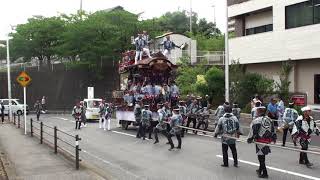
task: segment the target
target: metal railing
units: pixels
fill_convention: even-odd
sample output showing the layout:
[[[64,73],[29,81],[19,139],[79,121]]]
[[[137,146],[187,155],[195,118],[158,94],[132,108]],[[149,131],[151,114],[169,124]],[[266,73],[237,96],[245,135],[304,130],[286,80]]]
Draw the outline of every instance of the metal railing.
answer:
[[[224,65],[225,57],[224,51],[197,51],[196,54],[195,54],[191,56],[190,55],[189,51],[185,50],[181,50],[183,51],[173,51],[171,55],[171,57],[172,61],[176,63],[179,62],[180,58],[183,57],[189,57],[190,59],[190,64],[194,65],[198,64],[209,65]]]
[[[73,135],[63,131],[59,129],[55,126],[53,127],[45,124],[41,121],[34,121],[31,117],[30,122],[28,125],[30,129],[29,133],[31,137],[38,137],[40,142],[40,144],[46,144],[54,149],[54,153],[57,154],[60,152],[65,155],[67,155],[72,158],[75,162],[75,167],[78,171],[79,170],[81,158],[80,160],[80,152],[81,150],[79,146],[79,141],[82,139],[77,135]],[[21,116],[14,113],[13,118],[13,124],[18,128],[25,128],[24,125],[21,120]]]

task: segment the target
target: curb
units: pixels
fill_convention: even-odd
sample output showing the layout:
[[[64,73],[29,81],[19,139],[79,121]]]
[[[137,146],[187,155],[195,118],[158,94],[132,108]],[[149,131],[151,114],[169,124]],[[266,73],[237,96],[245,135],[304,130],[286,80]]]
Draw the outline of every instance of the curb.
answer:
[[[7,162],[6,161],[5,153],[4,152],[0,152],[0,179],[3,180],[8,180],[8,177],[6,169],[8,168],[5,168],[5,164],[8,164],[3,162]]]

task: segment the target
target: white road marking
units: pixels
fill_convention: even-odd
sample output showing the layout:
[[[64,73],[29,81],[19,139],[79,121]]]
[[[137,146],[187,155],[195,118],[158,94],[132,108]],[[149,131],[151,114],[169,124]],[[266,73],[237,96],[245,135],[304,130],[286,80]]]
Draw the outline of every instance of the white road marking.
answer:
[[[134,137],[135,137],[137,136],[127,133],[125,133],[117,131],[112,130],[111,132],[112,132],[123,135]]]
[[[132,134],[126,133],[125,133],[117,131],[112,130],[111,132],[113,132],[119,134],[128,136],[132,137],[136,137],[137,136]],[[147,138],[146,138],[146,140],[151,140]]]
[[[83,149],[82,150],[81,152],[85,153],[94,158],[101,161],[102,162],[109,165],[119,169],[122,171],[123,171],[128,174],[136,178],[137,179],[142,179],[139,176],[125,169],[118,165],[114,164],[111,162],[101,158],[95,155],[94,154],[87,151]]]
[[[65,118],[59,117],[54,117],[54,118],[66,121],[68,121],[70,120]]]
[[[211,137],[213,138],[214,136],[209,135],[205,134],[195,134],[192,132],[186,132],[189,134],[193,134],[198,136]]]
[[[202,134],[194,134],[193,132],[189,132],[186,134],[193,134],[199,136],[214,138],[213,137],[212,135]],[[124,135],[135,137],[135,135],[130,134],[117,131],[112,131],[112,132]],[[75,123],[75,121],[60,117],[52,117],[54,118],[62,120],[72,122],[70,123]],[[319,151],[319,146],[314,146],[310,145],[309,147],[310,150]],[[277,142],[277,145],[282,145],[282,144],[281,140],[280,142]],[[289,144],[293,146],[293,143],[289,142],[286,142],[286,144]],[[251,127],[243,126],[241,127],[249,128]],[[294,148],[298,148],[299,146],[295,147],[291,147]],[[219,139],[221,139],[220,135],[218,138]],[[239,142],[240,142],[240,140],[236,140]],[[245,137],[247,136],[243,136],[241,137]],[[148,138],[147,140],[149,140]]]
[[[304,178],[314,180],[320,180],[320,178],[311,176],[290,171],[277,168],[273,167],[267,166],[268,169],[280,172],[287,174],[288,174]],[[249,164],[250,165],[259,167],[259,164],[252,162],[247,161],[238,159],[238,161],[245,164]],[[222,155],[216,155],[216,157],[220,158],[224,158],[223,157]],[[234,161],[232,160],[234,159],[230,158],[228,159]]]

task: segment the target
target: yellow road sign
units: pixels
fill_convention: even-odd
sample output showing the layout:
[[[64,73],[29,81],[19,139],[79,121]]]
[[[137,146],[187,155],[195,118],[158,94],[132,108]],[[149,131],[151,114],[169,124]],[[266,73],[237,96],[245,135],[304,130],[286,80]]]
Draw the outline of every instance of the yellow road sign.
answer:
[[[19,84],[24,87],[28,86],[32,79],[31,78],[26,72],[22,71],[18,77],[16,78],[18,79],[16,79]]]

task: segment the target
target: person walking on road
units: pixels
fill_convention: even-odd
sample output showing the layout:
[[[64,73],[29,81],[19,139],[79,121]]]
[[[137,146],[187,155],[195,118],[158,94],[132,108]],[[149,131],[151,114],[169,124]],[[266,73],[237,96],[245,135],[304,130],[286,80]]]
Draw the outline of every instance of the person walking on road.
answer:
[[[137,102],[135,105],[134,110],[135,122],[138,126],[139,127],[137,133],[136,138],[141,138],[142,135],[141,134],[142,125],[141,124],[141,114],[143,103],[142,105],[142,100],[143,99],[139,98],[138,97]]]
[[[85,104],[84,105],[84,101],[81,101],[80,104],[80,106],[82,110],[81,123],[84,125],[81,127],[86,127],[87,125],[86,112],[87,108]]]
[[[112,111],[112,107],[111,102],[110,104],[106,104],[106,109],[104,117],[103,127],[104,131],[108,130],[109,132],[111,129],[111,125]]]
[[[215,115],[215,120],[214,124],[215,126],[216,127],[219,120],[225,113],[224,108],[225,106],[229,106],[230,105],[229,102],[225,102],[223,105],[219,105],[215,112],[214,117]]]
[[[274,124],[274,126],[278,127],[278,107],[277,100],[275,98],[271,98],[271,100],[267,107],[267,110],[268,114],[267,112],[268,117],[272,119]]]
[[[293,128],[293,127],[299,115],[297,111],[294,108],[294,104],[292,101],[290,104],[289,102],[289,107],[284,110],[283,119],[283,124],[281,128],[278,129],[281,131],[283,131],[283,135],[282,142],[283,140],[282,146],[285,146],[286,142],[287,134],[289,130],[291,136]],[[296,145],[296,141],[293,141],[294,145],[295,147]]]
[[[233,115],[237,117],[237,118],[240,123],[241,109],[240,107],[239,107],[237,102],[235,102],[234,104],[233,102],[232,113]]]
[[[46,104],[46,98],[44,95],[41,101],[42,111],[42,113],[46,113],[47,109]]]
[[[75,129],[79,129],[79,131],[81,127],[81,123],[82,111],[83,113],[81,106],[80,108],[80,103],[77,103],[75,107],[73,109],[72,115],[75,119],[75,123],[76,123]]]
[[[152,117],[152,113],[149,109],[149,105],[144,105],[144,109],[141,112],[141,117],[142,115],[141,120],[141,130],[140,128],[141,135],[144,141],[145,139],[146,130],[148,133],[149,131],[149,139],[152,139],[151,135],[152,133],[151,125]]]
[[[189,126],[192,121],[193,125],[193,129],[197,129],[196,128],[196,123],[197,125],[196,118],[196,114],[199,110],[200,108],[197,102],[197,100],[193,100],[193,102],[187,107],[188,117],[186,125],[186,127],[190,127]],[[186,129],[185,132],[186,134],[188,131],[188,129]],[[196,133],[196,131],[195,130],[192,132]]]
[[[4,113],[5,107],[2,99],[0,103],[1,119],[2,123],[4,123],[4,118],[5,114]]]
[[[101,124],[105,121],[104,117],[105,119],[106,106],[105,108],[106,104],[105,106],[105,100],[102,100],[99,106],[99,116],[100,114],[99,123],[99,128],[101,129],[103,124]]]
[[[155,140],[154,144],[155,144],[159,143],[158,134],[159,132],[163,134],[167,139],[168,135],[167,130],[167,126],[166,122],[168,117],[167,116],[165,109],[163,106],[163,104],[158,104],[158,108],[159,108],[157,112],[158,112],[158,123],[155,128],[154,131],[155,136]]]
[[[42,106],[39,100],[38,99],[34,105],[35,113],[36,113],[37,121],[39,121],[41,112],[42,110]]]
[[[274,125],[271,119],[267,116],[266,115],[266,108],[263,106],[257,108],[257,112],[258,118],[254,119],[251,123],[250,128],[250,130],[247,141],[249,143],[257,142],[258,143],[264,143],[262,144],[256,144],[256,153],[258,156],[259,163],[260,165],[258,170],[256,170],[257,173],[259,178],[268,178],[268,174],[265,162],[266,157],[271,151],[269,146],[263,144],[269,144],[272,142],[276,142],[277,137]]]
[[[222,143],[223,162],[222,167],[227,167],[229,166],[228,161],[228,148],[230,148],[233,156],[234,162],[234,167],[238,167],[238,162],[236,144],[236,140],[232,138],[238,138],[241,133],[240,132],[240,125],[238,120],[236,116],[232,114],[232,109],[229,105],[224,107],[225,114],[218,121],[218,123],[214,132],[215,132],[214,138],[215,137],[216,139],[218,135],[222,135],[221,139]]]
[[[180,103],[179,104],[180,114],[182,117],[183,118],[182,125],[183,126],[185,125],[187,117],[187,107],[185,103],[186,102],[182,100],[178,102]],[[184,137],[184,128],[181,133],[181,137]]]
[[[301,146],[301,150],[303,150],[307,151],[310,143],[311,141],[311,135],[315,133],[318,137],[320,133],[318,128],[314,120],[311,116],[311,108],[307,106],[301,109],[303,113],[303,115],[298,117],[298,119],[296,120],[294,128],[292,133],[295,140],[299,140]],[[309,160],[306,152],[300,152],[299,164],[303,164],[307,166],[309,168],[313,166],[313,165]]]
[[[180,149],[181,149],[182,142],[181,135],[182,128],[180,127],[182,124],[183,119],[181,115],[179,113],[180,109],[179,108],[175,108],[174,110],[173,108],[173,114],[171,118],[170,119],[170,125],[171,129],[168,135],[168,140],[171,147],[170,147],[169,151],[172,151],[174,148],[175,147],[173,143],[172,138],[173,136],[177,136],[176,137],[178,141],[178,146],[175,148]]]

